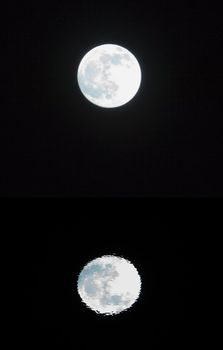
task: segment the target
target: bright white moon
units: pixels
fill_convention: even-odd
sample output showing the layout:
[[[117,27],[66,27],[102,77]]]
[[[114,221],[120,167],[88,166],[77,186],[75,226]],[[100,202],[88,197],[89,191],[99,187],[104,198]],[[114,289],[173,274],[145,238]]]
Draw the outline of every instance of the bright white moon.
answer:
[[[79,276],[77,286],[78,292],[83,302],[92,310],[98,313],[106,315],[112,315],[117,314],[131,307],[139,297],[141,286],[141,279],[135,267],[127,260],[123,258],[111,255],[107,255],[97,258],[85,265]]]
[[[77,76],[78,84],[83,95],[92,103],[101,107],[110,108],[118,107],[125,104],[133,98],[138,91],[141,81],[141,70],[138,61],[132,53],[126,49],[120,46],[112,44],[105,44],[96,47],[91,50],[84,56],[79,65]]]

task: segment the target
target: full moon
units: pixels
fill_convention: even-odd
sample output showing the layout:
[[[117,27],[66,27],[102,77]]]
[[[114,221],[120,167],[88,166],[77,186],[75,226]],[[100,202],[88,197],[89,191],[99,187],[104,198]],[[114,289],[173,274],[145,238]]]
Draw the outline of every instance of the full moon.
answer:
[[[77,285],[78,292],[82,300],[86,305],[89,308],[97,313],[107,315],[112,315],[117,314],[130,308],[138,298],[141,290],[141,279],[136,269],[131,262],[123,258],[112,255],[106,255],[95,259],[86,264],[79,275]]]
[[[127,103],[134,97],[138,90],[141,82],[141,70],[138,61],[132,53],[126,49],[120,46],[112,44],[105,44],[96,47],[86,53],[86,54],[81,61],[78,68],[77,78],[80,89],[83,94],[89,101],[98,106],[106,108],[111,108],[118,107]]]

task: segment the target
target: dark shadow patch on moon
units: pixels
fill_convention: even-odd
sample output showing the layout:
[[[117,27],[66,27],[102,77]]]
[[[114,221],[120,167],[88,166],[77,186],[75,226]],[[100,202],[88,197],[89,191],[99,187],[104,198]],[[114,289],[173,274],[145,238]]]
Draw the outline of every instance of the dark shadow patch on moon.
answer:
[[[104,92],[102,91],[100,87],[96,87],[92,84],[86,83],[86,81],[84,77],[82,76],[83,77],[79,77],[79,80],[82,92],[87,95],[91,96],[93,98],[98,98],[102,97]]]
[[[103,268],[98,264],[93,264],[95,265],[91,265],[84,268],[81,272],[78,279],[78,283],[79,285],[83,283],[86,278],[88,278],[88,277],[93,275],[93,274],[101,272]]]
[[[114,54],[111,58],[111,62],[115,65],[117,65],[121,64],[122,58],[122,56],[118,54]]]
[[[88,281],[87,281],[84,287],[86,294],[91,297],[97,296],[97,292],[99,291],[98,288],[95,283],[91,280],[90,280]]]
[[[100,69],[97,63],[92,61],[90,62],[89,62],[84,71],[84,75],[83,73],[84,79],[86,79],[92,81],[93,81],[100,72]]]
[[[121,64],[122,59],[122,55],[118,54],[104,54],[102,55],[101,55],[99,59],[100,59],[100,61],[104,64],[109,64],[108,66],[108,68],[110,64],[118,65]]]
[[[111,298],[111,303],[114,305],[120,305],[121,300],[122,302],[122,297],[118,295],[112,295]]]

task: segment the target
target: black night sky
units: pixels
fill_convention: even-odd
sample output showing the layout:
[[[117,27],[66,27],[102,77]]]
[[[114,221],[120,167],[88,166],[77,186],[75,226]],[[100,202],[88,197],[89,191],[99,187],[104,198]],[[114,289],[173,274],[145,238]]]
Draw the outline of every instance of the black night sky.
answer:
[[[221,19],[218,9],[205,2],[172,1],[163,3],[155,1],[119,1],[115,2],[83,1],[47,1],[42,2],[17,3],[10,8],[7,38],[8,62],[10,66],[9,93],[10,101],[8,112],[2,115],[4,153],[2,158],[1,191],[2,196],[69,196],[73,197],[136,196],[222,196],[222,114],[220,110],[220,91],[217,87],[222,75],[220,52],[221,34],[220,29]],[[141,66],[142,80],[139,92],[131,102],[117,109],[103,109],[88,102],[80,92],[76,78],[77,68],[84,54],[94,47],[105,43],[113,43],[126,47],[136,56]]]

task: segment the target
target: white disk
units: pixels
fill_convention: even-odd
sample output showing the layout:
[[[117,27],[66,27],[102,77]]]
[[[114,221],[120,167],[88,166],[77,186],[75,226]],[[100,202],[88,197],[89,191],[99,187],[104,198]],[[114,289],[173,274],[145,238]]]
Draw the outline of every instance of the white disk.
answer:
[[[105,44],[96,47],[89,51],[83,58],[79,64],[77,78],[80,89],[84,96],[92,103],[101,107],[110,108],[118,107],[125,104],[133,98],[138,91],[141,81],[141,70],[138,61],[132,53],[126,49],[120,46],[112,44]]]

